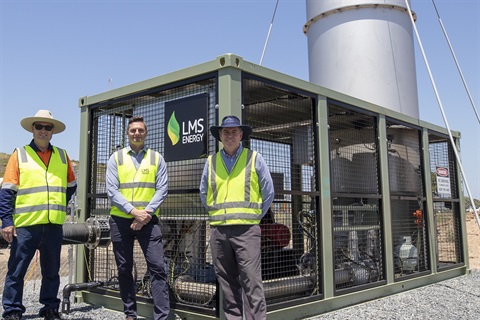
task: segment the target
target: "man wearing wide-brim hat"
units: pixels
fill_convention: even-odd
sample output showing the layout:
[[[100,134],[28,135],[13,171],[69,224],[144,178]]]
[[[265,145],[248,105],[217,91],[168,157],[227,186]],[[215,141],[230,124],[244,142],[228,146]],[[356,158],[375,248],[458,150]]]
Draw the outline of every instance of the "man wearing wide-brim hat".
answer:
[[[37,249],[40,254],[40,264],[42,272],[42,281],[39,302],[43,305],[38,314],[46,320],[61,319],[58,311],[60,303],[58,296],[60,281],[59,275],[61,246],[63,239],[63,231],[62,226],[65,220],[67,204],[76,190],[76,181],[72,165],[66,151],[50,144],[53,135],[64,131],[66,127],[64,123],[54,118],[51,112],[47,110],[39,110],[34,116],[25,118],[20,122],[22,127],[33,134],[33,138],[30,144],[15,149],[9,160],[5,171],[3,183],[0,192],[0,217],[2,221],[1,235],[11,246],[8,268],[3,293],[3,318],[7,320],[20,320],[26,309],[22,302],[22,297],[24,286],[24,279],[29,265]]]
[[[242,125],[238,117],[231,115],[223,118],[220,126],[210,126],[210,133],[223,144],[223,148],[214,155],[209,156],[204,168],[200,185],[200,197],[203,204],[209,213],[210,221],[210,244],[216,275],[223,293],[223,309],[226,319],[266,319],[266,305],[261,274],[261,232],[259,224],[262,217],[267,213],[274,196],[274,191],[272,179],[268,168],[262,156],[258,153],[243,147],[241,141],[246,140],[252,131],[250,126]]]

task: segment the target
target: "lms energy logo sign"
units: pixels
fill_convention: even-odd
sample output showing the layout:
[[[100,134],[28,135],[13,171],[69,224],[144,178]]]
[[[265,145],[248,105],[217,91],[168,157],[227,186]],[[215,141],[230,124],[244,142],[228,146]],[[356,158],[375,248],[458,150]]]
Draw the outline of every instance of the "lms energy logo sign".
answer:
[[[168,135],[171,141],[172,145],[176,145],[178,142],[180,138],[180,126],[175,116],[175,111],[173,111],[173,112],[168,123],[167,130]]]
[[[165,122],[164,126],[165,134],[165,148],[164,157],[166,161],[172,161],[192,159],[196,159],[206,157],[207,145],[207,125],[208,97],[207,93],[171,101],[165,103]]]

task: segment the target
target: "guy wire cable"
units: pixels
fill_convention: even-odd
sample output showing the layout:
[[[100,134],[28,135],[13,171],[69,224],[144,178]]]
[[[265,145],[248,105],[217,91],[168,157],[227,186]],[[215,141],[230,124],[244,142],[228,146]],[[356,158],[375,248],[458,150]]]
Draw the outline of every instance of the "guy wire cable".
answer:
[[[442,21],[434,0],[432,0],[433,5],[437,14],[438,19],[443,32],[455,62],[458,71],[461,77],[464,86],[467,93],[472,106],[477,118],[477,120],[480,125],[480,118],[477,110],[472,97],[469,90],[462,72],[450,41],[445,28]]]
[[[405,1],[411,21],[413,27],[418,41],[419,47],[422,53],[423,58],[429,75],[441,113],[446,126],[455,156],[458,162],[459,167],[469,196],[471,204],[474,210],[476,221],[480,229],[480,219],[477,212],[469,186],[456,146],[455,142],[452,135],[446,115],[444,111],[442,103],[437,90],[435,82],[432,75],[428,61],[426,57],[420,37],[414,21],[410,6],[409,5],[409,0],[405,0]]]
[[[260,65],[262,65],[263,60],[267,46],[269,39],[270,35],[274,20],[276,12],[278,6],[279,0],[277,0],[276,3],[275,7],[271,21],[269,29],[266,40],[264,46],[263,50],[259,64]]]

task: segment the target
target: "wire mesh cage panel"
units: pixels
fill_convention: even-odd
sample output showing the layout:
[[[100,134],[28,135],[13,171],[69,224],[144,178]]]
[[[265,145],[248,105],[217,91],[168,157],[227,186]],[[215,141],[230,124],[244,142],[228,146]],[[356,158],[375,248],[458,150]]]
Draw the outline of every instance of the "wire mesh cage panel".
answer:
[[[384,279],[381,218],[379,185],[376,117],[336,102],[330,102],[328,111],[329,121],[329,142],[332,200],[333,208],[332,212],[333,224],[333,244],[335,275],[335,287],[339,293],[346,290],[353,290],[361,285],[374,284]]]
[[[399,278],[416,274],[423,271],[429,270],[430,266],[429,260],[428,239],[426,229],[426,221],[424,218],[424,206],[422,201],[399,199],[391,199],[392,223],[392,233],[393,251],[395,271],[395,277]]]
[[[387,122],[387,138],[388,166],[392,222],[392,238],[395,274],[396,279],[417,274],[430,268],[427,236],[425,198],[422,173],[422,166],[421,131],[417,128],[405,125],[389,118]]]
[[[329,134],[331,169],[332,174],[331,177],[332,193],[336,204],[340,203],[342,197],[349,197],[353,196],[361,198],[367,195],[379,195],[378,154],[377,148],[376,119],[375,115],[368,115],[361,112],[338,103],[331,103],[329,106]]]
[[[448,137],[432,133],[429,136],[430,172],[432,181],[433,205],[435,219],[437,263],[437,268],[440,269],[465,262],[462,252],[462,236],[460,228],[460,205],[457,181],[457,175],[455,155]]]
[[[424,198],[424,191],[422,175],[422,156],[420,144],[420,129],[414,128],[388,120],[387,123],[387,140],[388,166],[390,189],[390,193],[394,196],[400,195],[403,196],[410,196]]]
[[[165,159],[167,166],[169,189],[167,198],[161,206],[159,215],[165,254],[165,267],[171,292],[171,301],[178,307],[183,304],[209,310],[213,313],[216,295],[215,277],[208,248],[208,231],[207,214],[199,200],[198,189],[201,175],[207,154],[215,153],[216,143],[208,133],[208,124],[215,124],[216,86],[216,79],[214,75],[207,75],[187,82],[166,87],[153,88],[145,92],[119,98],[91,106],[90,163],[90,183],[88,193],[88,215],[100,219],[108,219],[111,204],[107,198],[105,180],[107,162],[112,153],[128,145],[126,132],[129,118],[142,115],[146,123],[148,132],[145,142],[146,146],[160,153]],[[116,266],[111,247],[98,248],[87,255],[90,280],[107,281],[109,290],[118,290]],[[150,298],[151,294],[149,276],[144,257],[139,245],[135,242],[134,255],[134,277],[139,298]],[[169,149],[173,144],[184,145],[201,141],[205,141],[194,157],[186,157],[188,151],[177,155]],[[206,114],[197,123],[179,123],[178,112],[198,112]],[[168,113],[172,106],[176,107],[174,113]]]
[[[449,138],[442,135],[437,135],[432,132],[429,136],[430,169],[432,180],[432,193],[435,201],[445,201],[458,200],[458,193],[456,162],[454,153]]]
[[[313,108],[315,104],[313,98],[299,91],[246,74],[243,75],[243,102],[244,106],[243,121],[252,127],[253,131],[250,136],[249,147],[262,155],[270,169],[275,189],[275,197],[269,213],[262,219],[262,274],[267,302],[270,304],[318,294],[318,254],[319,242],[318,230],[319,213],[316,208],[319,198],[314,148],[317,144],[314,134],[315,119]]]

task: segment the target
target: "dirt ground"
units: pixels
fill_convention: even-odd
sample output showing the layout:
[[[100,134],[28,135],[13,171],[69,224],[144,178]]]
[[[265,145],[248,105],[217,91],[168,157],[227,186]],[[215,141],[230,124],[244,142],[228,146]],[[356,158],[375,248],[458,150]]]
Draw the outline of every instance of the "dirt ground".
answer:
[[[468,213],[466,221],[467,229],[468,245],[469,255],[470,269],[480,269],[480,229],[478,224],[473,213]]]

